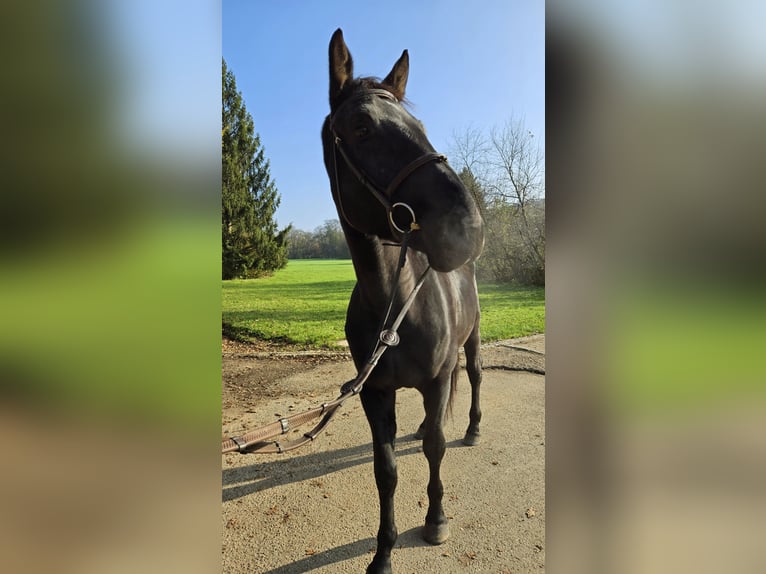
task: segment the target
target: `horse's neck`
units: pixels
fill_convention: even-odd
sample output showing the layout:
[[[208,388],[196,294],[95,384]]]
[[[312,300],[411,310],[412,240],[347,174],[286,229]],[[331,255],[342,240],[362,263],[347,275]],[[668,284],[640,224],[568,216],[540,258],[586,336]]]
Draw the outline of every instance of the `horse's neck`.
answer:
[[[384,310],[391,295],[391,289],[399,289],[411,282],[412,271],[410,265],[406,265],[402,270],[398,286],[394,286],[394,282],[400,249],[394,246],[386,246],[378,239],[364,236],[360,234],[346,234],[357,278],[358,287],[363,300],[375,309]],[[408,257],[415,257],[414,253],[410,251]]]

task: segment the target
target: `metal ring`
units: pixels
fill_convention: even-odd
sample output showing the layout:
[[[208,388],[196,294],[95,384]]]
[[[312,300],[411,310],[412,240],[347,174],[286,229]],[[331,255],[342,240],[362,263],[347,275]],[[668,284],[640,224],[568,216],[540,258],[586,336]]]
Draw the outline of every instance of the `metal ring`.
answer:
[[[247,443],[244,438],[245,437],[240,437],[236,436],[238,437],[230,437],[237,447],[238,452],[242,453],[246,452],[247,444]]]
[[[404,234],[408,232],[418,228],[415,215],[413,210],[407,203],[397,202],[392,205],[388,213],[390,222],[393,227],[400,233]],[[397,206],[401,206],[408,210],[411,216],[410,229],[406,230],[400,228],[395,222],[393,218],[393,211]]]

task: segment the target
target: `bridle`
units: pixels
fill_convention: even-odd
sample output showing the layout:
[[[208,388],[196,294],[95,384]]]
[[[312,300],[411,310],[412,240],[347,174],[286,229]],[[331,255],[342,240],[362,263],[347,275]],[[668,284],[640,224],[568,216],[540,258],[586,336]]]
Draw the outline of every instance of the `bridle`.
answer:
[[[399,104],[398,99],[389,91],[377,88],[371,88],[356,92],[341,104],[330,117],[329,125],[334,141],[333,156],[334,166],[335,196],[337,200],[340,212],[345,220],[351,227],[355,228],[344,210],[341,196],[337,157],[339,152],[348,168],[385,209],[390,225],[401,234],[420,229],[414,211],[408,204],[401,202],[391,203],[390,199],[398,187],[419,168],[433,161],[438,162],[447,162],[446,156],[435,152],[427,152],[403,167],[387,186],[383,187],[378,185],[352,161],[344,148],[343,140],[338,134],[335,128],[335,122],[339,112],[351,103],[365,98],[379,96]],[[395,208],[405,209],[409,214],[411,218],[409,229],[403,229],[398,226],[393,217]]]

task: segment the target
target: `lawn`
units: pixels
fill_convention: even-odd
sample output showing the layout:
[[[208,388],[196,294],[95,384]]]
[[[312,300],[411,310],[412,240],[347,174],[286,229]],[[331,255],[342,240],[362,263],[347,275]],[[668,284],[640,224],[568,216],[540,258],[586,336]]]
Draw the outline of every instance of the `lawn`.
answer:
[[[344,326],[347,303],[355,282],[354,271],[350,260],[291,260],[286,267],[270,277],[255,279],[223,281],[222,296],[222,316],[224,331],[229,336],[244,340],[261,339],[318,347],[332,347],[345,338]],[[495,283],[479,283],[479,290],[482,313],[482,340],[489,341],[510,338],[544,332],[545,313],[543,288],[516,287]]]
[[[763,405],[766,367],[766,329],[766,306],[761,289],[745,286],[721,285],[710,279],[709,283],[683,281],[678,284],[658,281],[625,285],[609,303],[607,320],[602,326],[605,336],[600,349],[603,353],[604,391],[619,414],[676,413],[680,410],[710,409],[718,416],[732,408],[747,408],[753,405]]]

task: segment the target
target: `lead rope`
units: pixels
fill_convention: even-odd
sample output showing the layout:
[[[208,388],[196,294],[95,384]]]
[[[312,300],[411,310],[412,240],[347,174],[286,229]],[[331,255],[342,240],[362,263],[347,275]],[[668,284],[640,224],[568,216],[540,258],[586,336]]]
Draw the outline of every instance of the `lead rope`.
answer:
[[[359,393],[383,354],[390,347],[398,345],[400,340],[397,331],[423,284],[431,268],[427,267],[419,278],[390,327],[385,328],[393,306],[401,271],[406,261],[406,252],[411,232],[419,228],[413,217],[408,231],[404,235],[401,245],[400,254],[391,295],[386,313],[379,330],[379,335],[367,361],[355,379],[350,380],[342,386],[340,396],[329,403],[325,403],[308,411],[289,417],[282,418],[275,422],[240,436],[232,437],[222,440],[222,453],[238,451],[242,454],[258,453],[263,454],[288,452],[314,440],[326,427],[345,400]],[[293,426],[302,425],[322,415],[322,418],[316,426],[297,440],[283,442],[268,440],[289,432]]]

